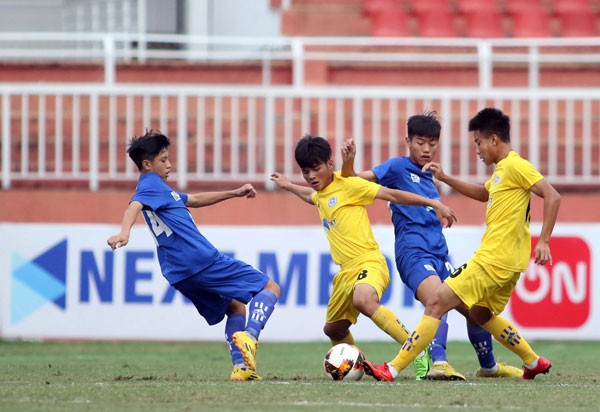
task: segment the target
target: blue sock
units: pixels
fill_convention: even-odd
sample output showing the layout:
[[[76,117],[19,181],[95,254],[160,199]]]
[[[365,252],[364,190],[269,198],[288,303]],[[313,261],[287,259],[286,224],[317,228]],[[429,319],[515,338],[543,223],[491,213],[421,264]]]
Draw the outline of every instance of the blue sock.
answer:
[[[444,315],[441,319],[439,326],[432,342],[430,345],[430,351],[431,357],[433,362],[447,362],[446,347],[447,342],[448,326],[446,319],[447,319],[447,315]]]
[[[246,319],[244,315],[238,314],[232,314],[227,317],[225,329],[225,336],[228,343],[233,365],[240,364],[244,364],[244,360],[242,354],[236,346],[232,344],[232,335],[236,332],[245,330],[244,329]]]
[[[492,338],[490,332],[478,326],[467,324],[468,337],[475,350],[481,367],[490,369],[496,365],[496,361],[493,352]]]
[[[264,327],[273,311],[275,304],[277,301],[277,296],[269,290],[263,290],[257,294],[250,303],[250,312],[248,321],[245,330],[256,339],[258,339],[260,332]]]

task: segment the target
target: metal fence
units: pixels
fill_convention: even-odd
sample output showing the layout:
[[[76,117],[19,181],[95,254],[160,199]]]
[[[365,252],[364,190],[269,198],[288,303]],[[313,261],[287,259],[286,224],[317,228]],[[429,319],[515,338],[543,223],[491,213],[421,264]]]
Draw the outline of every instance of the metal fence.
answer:
[[[296,141],[305,133],[317,134],[328,138],[335,148],[336,166],[340,166],[339,151],[344,138],[353,137],[358,145],[357,169],[369,168],[393,156],[404,155],[407,116],[427,110],[436,110],[443,125],[439,159],[447,172],[469,180],[483,181],[489,172],[477,158],[467,130],[468,119],[485,106],[496,106],[511,116],[513,146],[555,184],[579,187],[593,185],[600,188],[600,89],[506,89],[362,88],[227,87],[155,85],[0,84],[1,165],[0,170],[3,190],[25,182],[82,182],[93,190],[137,179],[137,173],[125,152],[128,139],[151,128],[160,130],[172,138],[171,156],[175,165],[173,179],[179,190],[194,185],[236,181],[253,183],[271,189],[269,174],[275,170],[284,172],[299,182],[301,177],[294,163],[293,152]]]
[[[474,67],[477,77],[477,86],[486,89],[494,87],[494,77],[498,70],[507,65],[523,68],[527,74],[527,88],[541,88],[540,74],[543,69],[559,67],[566,71],[583,66],[594,71],[600,69],[600,38],[473,39],[469,38],[384,38],[362,37],[277,37],[270,38],[149,34],[141,32],[121,33],[60,32],[56,33],[5,33],[0,33],[0,55],[3,62],[27,62],[52,61],[59,62],[82,61],[104,65],[104,84],[111,85],[115,83],[118,63],[158,61],[201,63],[258,63],[262,70],[262,85],[270,86],[276,65],[283,64],[291,68],[291,85],[298,88],[306,86],[305,71],[307,65],[316,62],[343,65],[385,64],[387,68],[408,65],[465,65]],[[581,88],[589,85],[575,82]]]

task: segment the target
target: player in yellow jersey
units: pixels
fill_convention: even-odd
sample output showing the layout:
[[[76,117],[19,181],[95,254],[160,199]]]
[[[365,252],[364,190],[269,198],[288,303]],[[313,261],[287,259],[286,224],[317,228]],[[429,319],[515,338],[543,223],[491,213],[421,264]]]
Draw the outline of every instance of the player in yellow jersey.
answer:
[[[409,332],[390,309],[380,304],[380,298],[390,282],[389,271],[385,260],[373,235],[366,207],[378,199],[405,204],[432,206],[443,225],[450,226],[456,219],[455,213],[441,202],[411,193],[384,187],[357,177],[343,178],[339,172],[334,172],[331,147],[323,137],[306,135],[298,143],[295,152],[295,158],[309,187],[293,184],[281,173],[273,173],[270,178],[281,188],[293,193],[306,202],[317,206],[323,227],[330,245],[332,260],[341,267],[333,280],[333,289],[329,300],[324,331],[333,345],[340,343],[354,344],[354,339],[349,329],[351,325],[356,323],[359,312],[368,317],[380,328],[401,344],[406,341]]]
[[[498,109],[485,108],[469,121],[469,131],[472,132],[478,155],[487,166],[495,164],[496,168],[490,179],[483,185],[464,182],[445,174],[438,163],[427,163],[422,170],[430,170],[438,180],[449,185],[457,191],[476,200],[487,202],[486,229],[479,248],[471,259],[452,273],[437,289],[433,298],[427,301],[424,314],[421,321],[393,360],[383,365],[375,365],[365,360],[365,372],[378,380],[392,381],[433,339],[442,316],[450,310],[463,305],[469,308],[469,316],[486,329],[502,344],[521,358],[524,364],[524,373],[522,379],[533,379],[537,374],[549,372],[551,362],[537,355],[512,323],[499,315],[503,311],[522,272],[526,270],[531,253],[530,214],[530,196],[532,192],[544,199],[543,223],[540,236],[534,250],[535,263],[539,265],[552,264],[549,242],[556,220],[560,203],[560,195],[527,160],[511,149],[509,118]]]

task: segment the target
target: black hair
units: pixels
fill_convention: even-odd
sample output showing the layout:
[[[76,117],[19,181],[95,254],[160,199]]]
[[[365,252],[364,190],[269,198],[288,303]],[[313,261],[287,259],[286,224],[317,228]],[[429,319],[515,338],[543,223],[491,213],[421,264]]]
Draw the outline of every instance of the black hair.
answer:
[[[484,137],[488,137],[495,133],[503,142],[510,142],[510,118],[500,110],[495,108],[485,108],[478,112],[470,121],[468,127],[469,132],[474,131],[479,131]]]
[[[142,164],[144,160],[149,160],[151,161],[159,155],[162,150],[168,148],[170,144],[169,138],[159,132],[152,130],[148,130],[144,135],[132,138],[129,142],[127,152],[140,171],[142,170]]]
[[[407,122],[407,134],[409,139],[411,139],[415,136],[427,137],[432,138],[439,139],[441,130],[441,125],[437,117],[437,112],[432,111],[421,114],[410,116]]]
[[[330,145],[327,140],[321,137],[307,134],[306,133],[298,143],[295,150],[295,159],[298,165],[301,169],[312,168],[322,163],[327,163],[331,158],[332,150]]]

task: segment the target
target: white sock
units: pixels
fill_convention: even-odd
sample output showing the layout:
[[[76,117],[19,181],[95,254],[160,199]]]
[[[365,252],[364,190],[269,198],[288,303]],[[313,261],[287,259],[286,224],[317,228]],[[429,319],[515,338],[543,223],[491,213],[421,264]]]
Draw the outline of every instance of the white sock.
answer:
[[[387,365],[392,376],[395,380],[398,376],[398,372],[389,362]]]
[[[496,364],[491,368],[481,368],[481,370],[490,373],[496,373],[498,370],[499,369],[498,364]]]
[[[537,359],[532,363],[528,365],[525,365],[526,368],[530,369],[534,369],[538,366],[538,362],[539,358]]]

